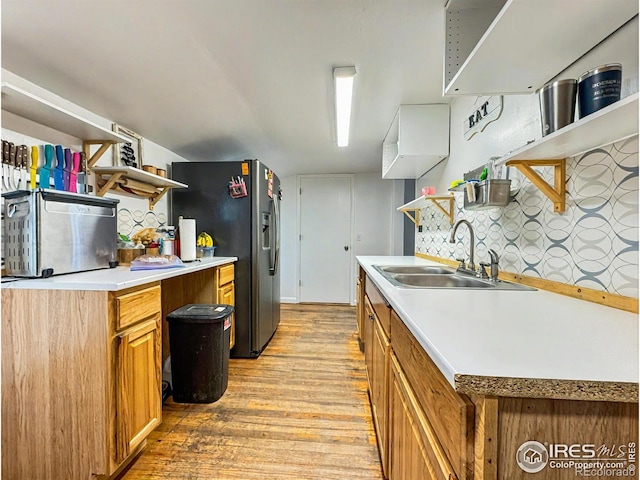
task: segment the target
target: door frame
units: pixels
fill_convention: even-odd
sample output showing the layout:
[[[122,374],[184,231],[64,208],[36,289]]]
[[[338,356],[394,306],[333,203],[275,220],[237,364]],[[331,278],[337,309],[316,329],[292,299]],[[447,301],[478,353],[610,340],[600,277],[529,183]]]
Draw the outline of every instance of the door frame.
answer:
[[[350,233],[349,237],[350,241],[349,268],[349,305],[355,305],[355,290],[356,286],[355,281],[355,214],[355,174],[305,174],[296,176],[296,213],[297,217],[296,226],[297,252],[297,259],[296,266],[297,270],[296,299],[300,304],[301,294],[301,265],[302,261],[300,243],[302,214],[300,193],[302,180],[316,178],[349,178],[350,200],[351,205],[350,212]]]

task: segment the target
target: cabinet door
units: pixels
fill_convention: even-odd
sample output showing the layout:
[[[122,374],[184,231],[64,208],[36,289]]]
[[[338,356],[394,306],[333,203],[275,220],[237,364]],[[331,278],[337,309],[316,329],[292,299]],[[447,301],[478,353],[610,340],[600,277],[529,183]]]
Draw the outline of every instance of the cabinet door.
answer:
[[[221,304],[225,304],[235,306],[235,293],[234,282],[230,282],[218,288],[217,302]],[[230,315],[231,324],[230,329],[230,349],[234,347],[235,343],[235,312]]]
[[[364,350],[366,370],[367,374],[369,390],[371,393],[372,389],[371,383],[372,379],[373,353],[374,325],[375,325],[375,313],[366,295],[365,298],[363,326],[364,336],[363,340],[364,344]]]
[[[357,322],[358,338],[360,342],[360,347],[362,352],[362,342],[364,337],[363,326],[364,310],[362,294],[362,283],[359,277],[356,284],[356,306]]]
[[[390,353],[389,415],[388,446],[389,444],[388,473],[389,480],[456,480],[457,478],[424,414],[418,405],[414,395],[393,353]]]
[[[388,462],[387,439],[388,380],[390,343],[379,322],[376,319],[374,327],[372,359],[372,368],[371,397],[372,413],[377,435],[378,442],[384,475],[388,475],[387,466]]]
[[[448,458],[460,479],[473,479],[474,457],[474,405],[466,396],[458,394],[451,385],[394,311],[391,317],[391,335],[394,353],[416,399]]]
[[[118,463],[125,459],[147,436],[161,422],[161,360],[160,315],[156,314],[153,318],[119,334],[118,339],[116,382],[117,387],[116,437],[117,447],[116,458]]]

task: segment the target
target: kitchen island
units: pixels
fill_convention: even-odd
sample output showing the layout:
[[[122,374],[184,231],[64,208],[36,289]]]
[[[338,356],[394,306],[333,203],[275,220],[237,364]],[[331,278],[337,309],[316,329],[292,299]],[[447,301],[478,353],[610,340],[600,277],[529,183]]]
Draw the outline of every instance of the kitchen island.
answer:
[[[2,423],[2,478],[108,478],[116,476],[144,447],[148,435],[161,421],[163,345],[166,357],[167,339],[163,325],[167,314],[186,303],[223,303],[220,298],[229,299],[233,304],[233,264],[236,257],[215,257],[186,264],[183,268],[131,272],[127,267],[3,283],[2,294]]]
[[[615,458],[619,465],[619,475],[636,478],[635,453],[638,431],[638,315],[541,290],[527,291],[402,288],[389,283],[374,265],[442,265],[416,257],[360,257],[359,296],[360,337],[364,344],[374,418],[384,471],[390,479],[407,478],[403,465],[418,465],[435,478],[481,479],[524,478],[539,471],[538,479],[574,478],[586,472],[593,478],[612,478],[612,474],[595,468],[598,458]],[[585,470],[576,471],[580,459]]]

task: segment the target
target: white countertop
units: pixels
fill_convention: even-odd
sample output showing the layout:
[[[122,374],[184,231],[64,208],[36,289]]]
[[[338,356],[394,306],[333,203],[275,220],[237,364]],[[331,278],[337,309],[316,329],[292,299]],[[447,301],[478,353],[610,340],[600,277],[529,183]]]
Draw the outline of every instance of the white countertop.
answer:
[[[481,377],[508,377],[526,379],[546,379],[597,382],[638,382],[639,336],[638,315],[620,310],[542,290],[532,291],[504,291],[400,288],[394,286],[371,266],[376,265],[438,265],[433,262],[416,257],[370,256],[358,256],[357,260],[447,379],[456,388],[456,378],[462,375]]]
[[[71,274],[54,276],[44,279],[40,278],[26,279],[15,281],[6,281],[10,278],[3,277],[2,289],[35,289],[68,290],[116,291],[186,274],[237,261],[237,257],[213,257],[211,258],[202,258],[192,262],[185,263],[184,267],[164,269],[131,271],[129,266],[121,266],[111,269],[103,269]]]

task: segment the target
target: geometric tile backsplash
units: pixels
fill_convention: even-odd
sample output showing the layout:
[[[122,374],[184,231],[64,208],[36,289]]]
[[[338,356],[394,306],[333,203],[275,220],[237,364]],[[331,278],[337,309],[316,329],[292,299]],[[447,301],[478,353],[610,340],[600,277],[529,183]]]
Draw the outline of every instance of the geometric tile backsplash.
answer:
[[[145,228],[153,227],[156,228],[167,224],[167,216],[163,213],[157,214],[151,211],[131,210],[124,208],[118,209],[117,225],[118,233],[129,236]]]
[[[512,202],[504,208],[471,211],[463,210],[463,194],[455,194],[455,220],[466,218],[473,226],[476,237],[475,262],[488,261],[487,249],[493,249],[499,254],[501,270],[622,295],[638,298],[639,278],[639,246],[638,135],[566,160],[566,212],[554,214],[552,202],[514,168],[510,168]],[[416,231],[416,252],[449,259],[466,258],[468,254],[469,237],[466,226],[461,225],[457,232],[454,244],[449,243],[451,224],[433,205],[420,210],[423,233]],[[553,168],[536,168],[543,178],[553,184]]]

